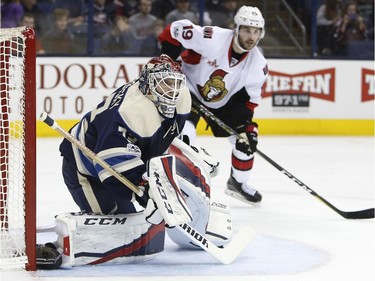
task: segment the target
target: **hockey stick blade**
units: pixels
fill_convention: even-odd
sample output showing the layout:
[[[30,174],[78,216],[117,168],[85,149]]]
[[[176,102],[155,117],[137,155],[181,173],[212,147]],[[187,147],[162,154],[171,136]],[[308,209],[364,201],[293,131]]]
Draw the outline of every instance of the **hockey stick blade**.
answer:
[[[322,202],[344,218],[349,219],[370,219],[374,218],[374,208],[363,210],[349,212],[340,210],[329,202],[308,186],[289,172],[282,167],[258,149],[257,153],[264,159],[273,166],[286,176],[291,179],[303,189]]]
[[[350,219],[368,219],[375,218],[374,209],[375,211],[374,207],[369,209],[359,211],[347,212],[340,211],[339,213],[345,218]]]
[[[306,191],[308,192],[344,218],[349,219],[371,219],[375,217],[374,212],[374,208],[364,210],[348,212],[340,210],[334,206],[301,181],[294,176],[294,175],[287,171],[277,163],[265,154],[258,149],[257,154],[261,156],[265,160],[289,178],[295,182]],[[200,104],[196,99],[192,99],[193,106],[199,113],[205,116],[215,123],[229,134],[234,136],[239,139],[241,139],[241,137],[237,132],[222,121],[217,117],[208,109],[204,105]]]
[[[200,247],[204,250],[209,253],[219,261],[224,264],[229,264],[233,262],[245,249],[251,241],[255,239],[257,235],[253,229],[249,227],[245,227],[241,228],[227,245],[223,247],[219,247],[207,239],[193,228],[187,224],[181,224],[183,225],[176,226],[179,231],[189,238],[191,242]]]

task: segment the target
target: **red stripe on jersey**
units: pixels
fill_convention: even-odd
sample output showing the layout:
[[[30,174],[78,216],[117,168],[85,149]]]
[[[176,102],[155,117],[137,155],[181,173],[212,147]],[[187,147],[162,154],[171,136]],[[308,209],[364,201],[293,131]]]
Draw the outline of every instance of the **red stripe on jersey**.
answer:
[[[246,101],[246,107],[248,108],[254,113],[255,108],[259,105],[258,104],[252,103],[248,101],[247,103]]]
[[[234,168],[241,171],[246,171],[251,170],[253,166],[254,158],[252,158],[249,160],[243,160],[236,158],[232,152],[232,160],[231,158],[233,168]]]
[[[166,26],[166,27],[163,31],[159,36],[158,38],[160,42],[164,42],[166,41],[176,46],[180,46],[180,44],[176,39],[172,38],[171,33],[171,29],[170,31],[171,24],[170,24]]]
[[[189,49],[182,52],[181,57],[184,62],[190,64],[195,64],[193,65],[199,64],[202,56],[198,53],[194,51]]]

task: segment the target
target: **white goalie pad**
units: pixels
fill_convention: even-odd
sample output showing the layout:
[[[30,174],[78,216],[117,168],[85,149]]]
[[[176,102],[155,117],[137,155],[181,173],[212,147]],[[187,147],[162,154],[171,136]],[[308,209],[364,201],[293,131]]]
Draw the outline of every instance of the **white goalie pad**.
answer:
[[[185,143],[181,140],[177,138],[175,138],[172,143],[169,149],[169,152],[177,157],[175,149],[181,150],[184,155],[188,158],[192,160],[197,163],[198,167],[204,170],[212,178],[218,174],[219,170],[219,166],[220,162],[210,155],[204,148],[200,147],[190,146]]]
[[[190,225],[200,233],[204,233],[206,229],[207,223],[209,219],[209,199],[206,195],[202,194],[201,190],[193,185],[185,179],[179,176],[177,176],[178,181],[182,191],[183,191],[185,200],[192,214],[193,218]],[[173,228],[172,229],[168,228],[167,232],[172,241],[184,248],[200,248],[195,245],[184,235],[178,230]]]
[[[220,162],[218,161],[207,152],[208,151],[201,147],[190,146],[199,156],[203,161],[210,174],[211,178],[214,178],[219,172],[219,166]]]
[[[194,209],[193,204],[197,207],[196,202],[192,203],[194,199],[192,197],[191,200],[187,199],[188,206],[192,210],[194,219],[190,225],[192,226],[201,233],[205,233],[206,238],[208,239],[217,246],[223,246],[230,242],[233,236],[232,217],[231,219],[230,209],[229,205],[224,204],[216,202],[212,202],[208,210],[205,208],[198,209]],[[168,236],[172,239],[171,240],[183,248],[190,248],[199,249],[199,247],[193,243],[184,235],[179,231],[175,229],[167,229]]]
[[[130,214],[124,215],[91,215],[80,213],[65,213],[56,216],[55,221],[56,222],[55,231],[59,237],[55,245],[58,250],[62,249],[63,255],[62,267],[68,267],[84,265],[96,265],[104,263],[121,264],[146,261],[164,250],[165,227],[163,223],[158,225],[151,224],[146,221],[143,213]]]
[[[181,191],[176,180],[176,160],[174,155],[165,155],[164,156],[152,158],[148,163],[148,174],[149,192],[150,198],[154,201],[164,220],[166,225],[173,227],[182,224],[191,222],[192,218],[192,215],[184,199]]]
[[[176,161],[177,181],[184,195],[185,200],[193,216],[193,220],[189,224],[201,233],[206,233],[212,242],[220,246],[225,244],[232,238],[232,222],[230,214],[230,209],[228,205],[215,202],[210,203],[211,183],[210,171],[207,167],[202,159],[197,152],[180,140],[175,139],[169,149],[170,153],[176,156]],[[179,231],[175,229],[167,229],[168,236],[177,244],[184,248],[200,248],[193,244],[188,238]]]
[[[210,215],[207,227],[206,233],[206,237],[215,244],[219,246],[224,245],[232,239],[233,235],[232,218],[230,212],[230,207],[229,205],[217,202],[211,202],[210,209]]]

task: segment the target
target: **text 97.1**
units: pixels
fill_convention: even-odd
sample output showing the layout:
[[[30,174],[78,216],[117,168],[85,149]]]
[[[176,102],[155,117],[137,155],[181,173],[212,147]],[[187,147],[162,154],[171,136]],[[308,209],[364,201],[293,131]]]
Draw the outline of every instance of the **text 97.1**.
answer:
[[[309,98],[310,98],[308,94],[274,94],[272,97],[272,106],[279,107],[308,107],[309,105]]]

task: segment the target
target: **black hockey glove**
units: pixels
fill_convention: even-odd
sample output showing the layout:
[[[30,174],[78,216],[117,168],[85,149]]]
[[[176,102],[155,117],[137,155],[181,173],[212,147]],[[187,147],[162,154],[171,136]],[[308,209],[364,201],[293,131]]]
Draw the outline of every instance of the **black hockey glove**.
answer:
[[[236,149],[244,153],[249,156],[257,151],[258,138],[258,124],[254,122],[253,122],[249,124],[244,132],[240,134],[241,138],[236,140]]]

